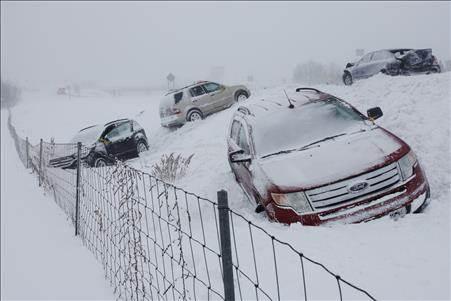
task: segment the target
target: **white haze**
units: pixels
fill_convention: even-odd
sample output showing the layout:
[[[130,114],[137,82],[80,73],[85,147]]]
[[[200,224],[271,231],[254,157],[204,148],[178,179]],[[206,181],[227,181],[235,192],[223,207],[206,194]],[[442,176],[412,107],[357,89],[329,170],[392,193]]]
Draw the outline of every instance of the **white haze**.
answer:
[[[296,64],[312,60],[327,63],[333,62],[341,67],[355,57],[355,48],[362,48],[367,51],[395,47],[432,48],[434,53],[442,60],[450,59],[450,2],[191,2],[11,2],[1,1],[1,78],[11,80],[27,86],[94,81],[109,85],[136,85],[157,86],[166,84],[165,76],[170,72],[174,73],[178,83],[207,78],[214,67],[223,66],[228,81],[243,81],[251,74],[257,82],[278,84],[284,80],[291,80]]]

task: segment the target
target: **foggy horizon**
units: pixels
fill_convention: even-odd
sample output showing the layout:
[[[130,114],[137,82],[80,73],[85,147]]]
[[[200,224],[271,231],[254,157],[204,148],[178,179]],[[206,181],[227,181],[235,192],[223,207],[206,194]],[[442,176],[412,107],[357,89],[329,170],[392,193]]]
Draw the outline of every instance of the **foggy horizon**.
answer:
[[[55,85],[67,83],[92,81],[108,85],[129,85],[162,86],[166,84],[166,75],[170,72],[175,75],[177,86],[196,79],[209,79],[212,68],[224,67],[224,80],[244,81],[250,75],[258,82],[279,83],[283,80],[291,81],[295,65],[312,60],[326,64],[332,63],[343,69],[347,62],[354,60],[356,48],[363,49],[367,52],[387,48],[432,48],[434,54],[442,61],[450,60],[450,2],[444,2],[193,2],[19,2],[1,1],[1,79],[14,81],[26,86]]]

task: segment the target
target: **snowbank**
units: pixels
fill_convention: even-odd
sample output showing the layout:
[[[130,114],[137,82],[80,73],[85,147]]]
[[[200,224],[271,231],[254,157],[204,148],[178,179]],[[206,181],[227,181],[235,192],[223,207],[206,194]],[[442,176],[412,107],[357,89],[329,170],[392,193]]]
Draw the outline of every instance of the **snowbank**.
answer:
[[[66,141],[78,130],[89,125],[121,117],[132,117],[142,124],[148,135],[150,143],[150,151],[129,163],[137,167],[149,171],[162,155],[174,152],[186,155],[194,154],[187,176],[178,181],[178,185],[211,199],[215,199],[217,189],[227,189],[232,207],[279,238],[289,242],[307,255],[318,260],[354,283],[370,291],[379,299],[448,299],[450,295],[450,174],[450,99],[451,73],[440,74],[405,77],[391,77],[380,75],[358,82],[351,86],[320,85],[315,87],[346,100],[363,112],[370,107],[380,106],[385,115],[376,122],[405,140],[415,151],[425,170],[431,186],[432,198],[431,206],[422,215],[410,215],[396,222],[386,218],[363,224],[313,228],[300,225],[286,226],[269,222],[264,215],[254,213],[255,205],[250,203],[236,183],[228,165],[226,153],[226,131],[233,113],[237,106],[213,115],[204,120],[188,124],[177,130],[170,130],[159,126],[158,104],[163,92],[147,97],[126,97],[90,99],[64,99],[51,96],[27,94],[27,99],[13,109],[13,123],[17,125],[23,135],[28,135],[34,139],[55,137],[57,141]],[[252,97],[265,98],[283,94],[283,89],[292,90],[299,85],[255,90]]]

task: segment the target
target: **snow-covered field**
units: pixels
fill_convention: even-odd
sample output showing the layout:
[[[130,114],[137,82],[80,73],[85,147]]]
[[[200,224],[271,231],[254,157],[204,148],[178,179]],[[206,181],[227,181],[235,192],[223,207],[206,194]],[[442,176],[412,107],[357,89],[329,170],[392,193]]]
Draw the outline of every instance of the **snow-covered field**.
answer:
[[[133,166],[149,172],[163,154],[178,153],[185,155],[194,154],[187,175],[178,181],[177,185],[210,199],[215,199],[217,190],[227,189],[231,207],[279,238],[288,242],[308,256],[321,262],[351,282],[367,290],[379,299],[450,299],[450,293],[450,163],[450,101],[451,73],[405,77],[390,77],[379,75],[351,86],[320,85],[315,87],[348,101],[363,112],[368,108],[380,105],[385,115],[376,122],[399,136],[413,147],[425,170],[431,186],[431,204],[424,214],[407,216],[395,222],[387,217],[363,224],[322,227],[305,227],[299,224],[287,226],[269,222],[264,215],[255,213],[253,204],[248,201],[235,181],[227,162],[226,149],[226,131],[236,106],[194,123],[187,124],[181,128],[172,130],[160,127],[158,111],[159,100],[164,91],[158,92],[148,96],[110,97],[106,95],[68,99],[45,91],[25,94],[22,102],[12,110],[14,124],[22,136],[28,136],[34,144],[41,138],[48,140],[53,136],[56,142],[67,142],[76,131],[89,125],[99,123],[122,117],[134,118],[144,126],[150,142],[150,150],[141,157],[130,161]],[[268,89],[260,88],[252,89],[253,97],[261,98],[280,97],[284,88],[292,91],[298,84]]]
[[[1,114],[1,188],[1,300],[8,300],[46,300],[81,300],[93,299],[102,300],[113,299],[114,295],[108,283],[104,278],[104,273],[101,266],[95,259],[78,238],[74,236],[73,226],[64,213],[51,198],[45,195],[43,190],[37,184],[36,177],[25,169],[16,152],[13,140],[9,133],[6,125],[7,117],[7,111],[2,109]]]

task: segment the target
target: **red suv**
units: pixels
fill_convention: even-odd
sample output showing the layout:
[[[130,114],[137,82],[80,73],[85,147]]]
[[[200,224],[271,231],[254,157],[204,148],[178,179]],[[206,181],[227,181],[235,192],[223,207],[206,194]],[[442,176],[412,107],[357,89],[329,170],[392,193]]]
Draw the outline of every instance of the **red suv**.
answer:
[[[396,136],[372,122],[383,115],[379,106],[368,110],[366,116],[346,102],[336,97],[312,88],[297,88],[294,98],[281,94],[280,99],[254,99],[239,107],[233,117],[228,134],[228,155],[231,168],[238,182],[250,200],[256,202],[257,207],[256,211],[265,211],[270,218],[285,223],[300,222],[305,225],[316,225],[334,222],[354,223],[371,220],[388,214],[401,215],[421,212],[429,203],[429,186],[425,175],[414,153],[406,143]]]

